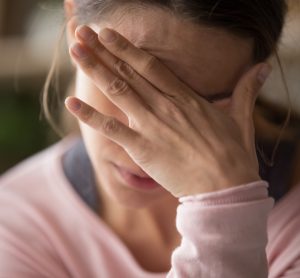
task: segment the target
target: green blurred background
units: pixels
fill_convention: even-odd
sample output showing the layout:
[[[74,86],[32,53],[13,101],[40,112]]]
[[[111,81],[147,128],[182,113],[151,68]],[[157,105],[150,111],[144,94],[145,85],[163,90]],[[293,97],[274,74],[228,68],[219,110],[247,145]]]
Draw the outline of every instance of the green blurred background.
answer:
[[[52,60],[54,49],[57,43],[60,31],[63,25],[63,1],[11,0],[0,0],[0,174],[14,165],[18,162],[59,140],[59,136],[54,133],[47,123],[41,112],[41,104],[40,97],[49,68]],[[67,60],[67,53],[63,42],[60,51],[60,75],[61,88],[64,88],[67,78],[70,74],[70,69]]]

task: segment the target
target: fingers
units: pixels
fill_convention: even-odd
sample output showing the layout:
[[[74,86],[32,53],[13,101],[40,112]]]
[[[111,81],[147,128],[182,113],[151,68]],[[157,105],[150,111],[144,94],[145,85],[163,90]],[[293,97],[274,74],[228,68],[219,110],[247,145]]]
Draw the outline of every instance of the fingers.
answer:
[[[104,64],[109,70],[126,81],[135,92],[140,95],[145,102],[151,106],[151,104],[154,105],[153,98],[158,96],[159,91],[155,88],[146,80],[137,73],[130,65],[116,57],[112,54],[98,41],[98,36],[90,27],[83,25],[76,29],[75,33],[78,40],[88,47]]]
[[[79,43],[75,43],[70,49],[70,54],[77,64],[79,64],[81,69],[86,73],[89,78],[91,78],[99,90],[101,91],[117,106],[129,117],[134,117],[132,118],[143,120],[146,114],[148,106],[140,97],[123,79],[119,77],[108,69],[88,48],[83,45]]]
[[[259,92],[265,81],[271,71],[271,67],[267,64],[263,63],[264,64],[259,64],[250,69],[240,80],[237,85],[233,93],[232,104],[231,112],[233,117],[239,122],[243,124],[250,119],[252,119],[255,102],[258,96]]]
[[[134,45],[125,38],[118,33],[111,29],[105,28],[99,34],[99,39],[104,46],[108,48],[111,53],[128,64],[132,66],[135,71],[147,80],[162,92],[170,96],[176,94],[176,97],[180,98],[182,92],[186,93],[194,94],[194,92],[186,85],[182,82],[162,63],[154,56],[143,50],[134,46]]]
[[[258,96],[260,90],[271,71],[271,66],[265,63],[261,63],[254,66],[241,78],[236,87],[233,94],[232,103],[230,110],[231,115],[239,125],[241,130],[244,135],[245,144],[249,147],[255,132],[254,130],[253,115],[256,100]]]
[[[113,141],[125,148],[131,149],[137,146],[140,139],[140,137],[138,133],[114,118],[106,116],[100,113],[90,106],[79,99],[75,97],[69,97],[65,100],[65,104],[68,110],[81,121],[102,134]]]

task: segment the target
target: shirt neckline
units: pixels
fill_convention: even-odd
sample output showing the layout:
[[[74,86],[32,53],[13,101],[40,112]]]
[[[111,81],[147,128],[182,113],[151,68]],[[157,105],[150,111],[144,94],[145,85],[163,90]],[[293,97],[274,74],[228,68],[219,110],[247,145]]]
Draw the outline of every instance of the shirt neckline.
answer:
[[[73,146],[79,139],[72,136],[66,138],[62,140],[61,145],[58,146],[58,150],[52,158],[51,163],[48,169],[48,174],[51,182],[52,183],[48,185],[58,191],[56,195],[61,198],[63,202],[66,202],[65,196],[71,203],[74,209],[78,211],[82,215],[82,219],[84,219],[89,222],[96,231],[101,230],[101,237],[110,237],[118,247],[120,250],[120,252],[124,254],[123,258],[127,261],[128,265],[131,267],[142,276],[146,278],[147,276],[152,277],[160,278],[166,276],[167,272],[162,272],[158,273],[150,272],[142,268],[138,263],[131,252],[115,232],[86,204],[74,190],[72,186],[67,178],[64,173],[62,165],[62,157],[66,150]],[[53,179],[57,181],[53,183]],[[52,186],[54,184],[57,186]]]

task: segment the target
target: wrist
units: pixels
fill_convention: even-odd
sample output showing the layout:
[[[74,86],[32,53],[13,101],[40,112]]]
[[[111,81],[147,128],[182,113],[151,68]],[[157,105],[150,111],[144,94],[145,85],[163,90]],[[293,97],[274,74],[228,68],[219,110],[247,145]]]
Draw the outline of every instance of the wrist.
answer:
[[[202,194],[204,193],[215,192],[226,189],[243,185],[261,180],[261,178],[257,173],[249,174],[245,175],[236,175],[232,177],[222,178],[220,179],[216,179],[213,181],[206,182],[204,186],[203,181],[196,184],[194,183],[189,186],[184,188],[184,192],[183,192],[176,194],[176,197],[180,198],[181,197],[192,195]]]

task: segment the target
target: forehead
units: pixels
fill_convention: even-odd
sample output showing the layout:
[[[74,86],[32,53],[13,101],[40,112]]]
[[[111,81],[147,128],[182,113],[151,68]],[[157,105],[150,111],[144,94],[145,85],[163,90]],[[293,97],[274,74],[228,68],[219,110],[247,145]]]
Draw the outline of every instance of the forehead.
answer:
[[[220,28],[210,27],[206,25],[196,24],[173,14],[162,9],[153,7],[140,9],[135,9],[128,7],[118,9],[107,19],[91,26],[97,31],[105,27],[113,28],[129,40],[136,46],[147,51],[158,58],[180,79],[195,90],[206,95],[225,92],[232,90],[239,78],[252,64],[252,40],[238,37]]]

